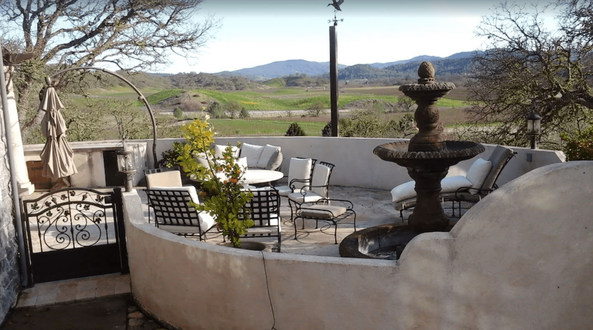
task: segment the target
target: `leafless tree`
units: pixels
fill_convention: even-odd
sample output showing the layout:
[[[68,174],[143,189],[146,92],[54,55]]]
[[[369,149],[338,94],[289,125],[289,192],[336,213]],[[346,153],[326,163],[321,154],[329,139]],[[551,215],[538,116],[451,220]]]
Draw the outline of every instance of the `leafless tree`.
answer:
[[[591,86],[593,71],[591,52],[593,48],[593,5],[591,1],[571,0],[559,0],[556,4],[543,7],[502,3],[496,8],[492,15],[484,18],[477,30],[477,35],[489,41],[487,49],[474,57],[475,64],[474,79],[470,86],[470,98],[477,103],[469,111],[477,122],[490,122],[495,121],[502,124],[488,129],[488,138],[490,143],[521,144],[527,140],[525,133],[525,117],[534,108],[542,117],[542,137],[548,136],[563,131],[578,129],[583,123],[591,122],[591,109],[593,109],[593,92]],[[556,18],[559,28],[555,30],[546,29],[542,15],[545,11],[553,8],[558,9],[560,13]]]
[[[40,70],[50,64],[52,73],[69,67],[94,66],[101,64],[109,64],[123,70],[131,71],[136,70],[153,69],[168,62],[168,55],[175,54],[192,57],[209,40],[220,25],[220,21],[211,16],[198,22],[194,14],[203,0],[2,0],[0,4],[0,22],[3,32],[3,39],[19,40],[23,45],[21,51],[32,52],[36,55],[21,71],[22,76],[17,85],[21,102],[29,95],[33,82],[41,80],[44,73]],[[25,128],[38,123],[42,117],[38,115],[24,124]]]

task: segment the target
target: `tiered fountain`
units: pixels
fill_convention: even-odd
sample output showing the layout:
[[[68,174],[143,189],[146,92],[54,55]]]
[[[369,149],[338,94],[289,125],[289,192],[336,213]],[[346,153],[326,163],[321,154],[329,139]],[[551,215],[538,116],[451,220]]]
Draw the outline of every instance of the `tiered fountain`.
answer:
[[[384,160],[406,167],[411,178],[415,180],[415,188],[417,195],[416,205],[406,224],[390,224],[365,229],[349,235],[340,245],[340,254],[345,257],[365,257],[398,258],[406,244],[416,235],[426,232],[450,230],[449,219],[442,208],[439,196],[441,189],[441,180],[447,175],[449,167],[461,161],[472,158],[485,150],[481,144],[465,141],[444,141],[442,135],[443,129],[439,119],[439,111],[434,103],[455,88],[453,83],[437,83],[434,78],[435,70],[431,62],[423,62],[418,69],[419,80],[417,84],[402,85],[399,90],[415,101],[418,106],[415,112],[415,119],[419,132],[408,142],[394,142],[377,146],[373,153]]]

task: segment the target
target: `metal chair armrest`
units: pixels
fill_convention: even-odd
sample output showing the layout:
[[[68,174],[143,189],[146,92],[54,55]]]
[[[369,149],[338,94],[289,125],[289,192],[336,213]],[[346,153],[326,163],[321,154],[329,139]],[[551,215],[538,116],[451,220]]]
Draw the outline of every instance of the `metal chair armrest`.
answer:
[[[316,202],[310,203],[314,205],[317,204],[330,204],[334,202],[336,202],[346,204],[345,206],[346,206],[348,210],[353,210],[353,204],[351,201],[342,199],[326,198],[324,198]]]

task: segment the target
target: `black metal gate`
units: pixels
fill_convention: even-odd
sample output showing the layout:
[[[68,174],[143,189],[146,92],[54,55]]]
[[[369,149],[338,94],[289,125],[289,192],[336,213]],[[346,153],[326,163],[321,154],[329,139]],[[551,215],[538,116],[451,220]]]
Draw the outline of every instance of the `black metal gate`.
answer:
[[[112,273],[128,273],[128,268],[122,206],[121,189],[117,188],[108,192],[79,188],[68,188],[48,193],[36,199],[23,201],[23,220],[27,235],[29,286],[38,283]]]

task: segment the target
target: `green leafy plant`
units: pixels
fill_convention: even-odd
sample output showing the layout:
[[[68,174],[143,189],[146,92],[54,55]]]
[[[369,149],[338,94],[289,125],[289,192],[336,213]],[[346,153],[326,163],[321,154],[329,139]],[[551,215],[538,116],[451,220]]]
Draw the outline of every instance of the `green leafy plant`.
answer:
[[[202,181],[202,188],[200,192],[200,197],[204,199],[204,203],[194,206],[199,210],[206,211],[213,215],[223,236],[228,239],[233,247],[240,247],[240,237],[246,233],[248,228],[255,224],[244,207],[252,199],[253,195],[250,191],[244,189],[240,181],[243,174],[241,167],[236,163],[236,159],[230,146],[228,146],[223,153],[222,159],[215,158],[209,162],[209,166],[210,174],[209,178]]]
[[[182,119],[183,117],[183,111],[178,107],[176,107],[173,112],[174,117],[178,119]]]
[[[246,119],[250,118],[250,114],[248,110],[243,107],[242,107],[239,117],[242,119]]]
[[[285,136],[303,136],[307,135],[305,133],[298,123],[294,122],[296,123],[292,123],[286,133]]]
[[[183,152],[184,147],[185,143],[183,142],[174,142],[171,149],[170,149],[161,153],[162,157],[158,163],[158,167],[173,168],[180,165],[179,163],[179,159]]]
[[[209,168],[199,162],[197,157],[205,157],[210,151],[211,153],[210,147],[214,142],[214,132],[212,127],[206,120],[196,119],[189,124],[183,125],[181,128],[183,135],[186,140],[182,147],[178,158],[178,162],[186,173],[196,180],[202,181],[208,178],[210,173]]]
[[[233,247],[240,247],[240,238],[254,223],[250,218],[249,214],[245,212],[244,206],[252,199],[253,195],[248,190],[244,190],[241,181],[243,170],[237,163],[231,146],[226,147],[221,159],[216,157],[214,151],[211,147],[214,143],[214,132],[211,125],[205,120],[197,119],[191,123],[182,127],[183,134],[187,141],[182,148],[179,162],[183,167],[185,172],[195,180],[199,180],[201,184],[200,196],[205,203],[192,205],[199,210],[209,212],[214,218],[223,236],[229,240]],[[205,164],[200,162],[200,158],[205,160]]]
[[[584,131],[576,133],[572,135],[565,133],[561,134],[561,138],[565,143],[563,149],[568,161],[583,160],[593,160],[593,125],[590,128]]]
[[[332,135],[332,131],[331,122],[329,122],[323,127],[322,132],[322,136],[327,137],[331,137]]]

